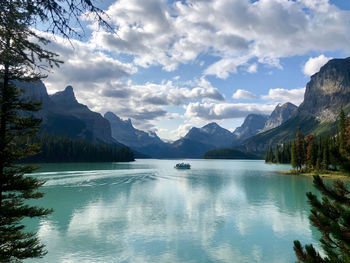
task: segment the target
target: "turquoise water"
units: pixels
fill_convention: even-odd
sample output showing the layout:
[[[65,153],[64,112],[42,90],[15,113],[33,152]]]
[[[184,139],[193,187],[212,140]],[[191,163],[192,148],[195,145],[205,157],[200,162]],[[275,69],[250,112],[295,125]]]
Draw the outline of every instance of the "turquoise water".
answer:
[[[293,247],[293,240],[298,239],[305,243],[317,243],[319,236],[308,220],[309,208],[305,195],[307,191],[313,190],[311,178],[277,174],[276,171],[290,169],[287,165],[268,165],[261,161],[221,160],[189,160],[192,166],[191,170],[177,170],[172,167],[178,161],[170,160],[138,160],[132,163],[49,164],[45,165],[34,175],[47,181],[43,189],[47,196],[35,203],[48,208],[54,208],[55,212],[46,218],[38,220],[26,220],[27,229],[36,231],[49,252],[43,259],[28,260],[25,262],[295,262]]]

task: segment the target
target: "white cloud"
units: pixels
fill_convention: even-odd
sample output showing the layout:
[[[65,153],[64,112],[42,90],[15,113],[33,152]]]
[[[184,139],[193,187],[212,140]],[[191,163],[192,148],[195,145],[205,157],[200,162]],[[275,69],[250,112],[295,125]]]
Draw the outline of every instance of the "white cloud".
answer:
[[[281,58],[297,55],[303,55],[311,51],[323,52],[338,50],[350,52],[350,12],[340,9],[326,0],[262,0],[258,1],[242,0],[173,1],[157,0],[117,0],[107,10],[111,24],[118,29],[116,36],[90,25],[92,31],[91,38],[86,42],[72,40],[73,46],[58,37],[52,39],[51,48],[60,54],[65,63],[45,80],[51,92],[63,89],[68,84],[73,85],[79,101],[100,112],[111,110],[124,118],[130,117],[137,123],[146,127],[152,127],[152,120],[170,117],[167,107],[187,104],[186,113],[189,118],[197,118],[202,120],[231,118],[235,116],[244,117],[248,113],[268,113],[272,104],[288,101],[298,104],[303,100],[304,89],[271,89],[267,95],[259,97],[268,101],[271,105],[255,104],[238,104],[223,103],[225,97],[203,77],[184,84],[175,77],[173,81],[136,83],[126,80],[143,67],[160,66],[163,70],[172,71],[176,69],[182,64],[199,64],[202,68],[204,76],[211,75],[224,79],[240,71],[255,73],[261,65],[282,69],[280,62]],[[305,74],[310,75],[318,70],[320,65],[328,58],[322,55],[308,60],[303,70]],[[255,95],[239,89],[232,97],[238,99],[254,99]],[[147,119],[142,125],[141,118]],[[216,105],[212,101],[221,102]],[[211,65],[212,58],[216,61]]]
[[[231,73],[237,73],[238,71],[238,67],[244,65],[246,65],[249,60],[252,57],[246,56],[242,56],[244,57],[230,58],[224,58],[213,64],[208,67],[204,72],[207,75],[215,75],[219,78],[226,79],[230,74]]]
[[[193,87],[176,87],[172,81],[163,82],[159,84],[149,82],[141,85],[137,85],[130,82],[128,84],[116,83],[111,83],[104,89],[100,90],[100,94],[103,96],[118,99],[127,99],[137,105],[153,105],[164,106],[168,105],[177,106],[192,100],[200,100],[223,101],[224,99],[223,95],[217,89],[212,86],[210,82],[203,78],[202,78],[192,83]]]
[[[256,73],[258,68],[258,64],[256,63],[254,63],[250,65],[247,70],[248,73]]]
[[[302,102],[304,98],[305,88],[293,89],[290,90],[279,88],[275,89],[270,89],[268,93],[268,95],[265,95],[261,97],[262,99],[267,100],[279,102],[283,103],[284,102],[290,102],[296,105],[298,105]]]
[[[137,72],[137,68],[130,63],[124,63],[107,55],[104,53],[95,49],[94,45],[76,40],[70,40],[70,42],[57,36],[53,37],[51,34],[40,33],[52,41],[47,48],[53,51],[59,55],[59,59],[65,62],[59,67],[54,69],[44,81],[50,92],[60,90],[69,84],[75,87],[78,93],[84,90],[95,89],[100,84],[107,82],[114,82],[130,76]]]
[[[196,102],[194,103],[189,103],[186,107],[185,117],[189,119],[215,120],[220,120],[234,118],[246,117],[249,113],[266,114],[270,114],[276,106],[274,104],[270,104],[236,103],[202,103]]]
[[[237,99],[260,99],[264,100],[269,101],[272,103],[280,102],[278,103],[290,102],[294,104],[298,105],[302,102],[304,98],[305,88],[293,89],[287,90],[289,89],[276,88],[278,89],[271,89],[269,90],[267,95],[258,96],[250,92],[245,90],[239,89],[233,94],[232,98]]]
[[[59,37],[53,37],[49,34],[41,33],[51,40],[48,48],[55,51],[65,63],[60,67],[55,69],[44,82],[47,86],[50,93],[64,89],[65,86],[72,85],[75,93],[80,103],[86,104],[90,109],[103,113],[107,111],[111,111],[124,118],[132,118],[135,124],[141,127],[154,130],[155,128],[151,122],[160,118],[174,118],[174,114],[167,113],[167,106],[179,106],[192,101],[224,101],[225,99],[218,89],[213,87],[211,83],[203,77],[192,81],[187,85],[182,84],[182,86],[175,85],[173,81],[164,81],[160,83],[153,83],[149,82],[141,84],[135,84],[130,80],[126,79],[137,72],[137,68],[131,63],[124,63],[103,53],[97,49],[95,45],[90,42],[86,43],[76,40],[67,41]],[[177,84],[180,77],[178,76],[173,79]]]
[[[193,126],[194,128],[194,125],[189,123],[187,123],[179,125],[177,129],[172,132],[177,138],[179,138],[184,137]]]
[[[316,10],[320,12],[327,12],[330,6],[329,0],[298,0],[307,6],[309,8]]]
[[[250,59],[256,59],[260,63],[281,68],[278,59],[295,55],[301,55],[314,50],[321,51],[350,50],[350,18],[349,11],[343,10],[325,0],[301,0],[293,1],[283,0],[237,1],[233,0],[183,1],[176,1],[171,4],[167,1],[159,0],[120,0],[111,5],[107,12],[111,19],[111,23],[118,28],[118,36],[101,31],[94,31],[91,41],[102,49],[132,55],[134,64],[144,67],[159,65],[165,70],[172,71],[180,65],[195,61],[200,54],[208,54],[218,58],[217,62],[207,67],[205,74],[210,74],[222,78],[226,78],[232,73],[236,73],[241,65],[246,66]],[[252,74],[256,71],[257,64],[251,64],[246,70]]]
[[[259,97],[254,94],[248,91],[240,89],[239,89],[233,94],[232,98],[237,99],[256,99]]]
[[[322,54],[320,56],[312,58],[312,57],[308,59],[303,68],[303,73],[306,75],[311,76],[318,72],[322,66],[326,64],[332,58],[328,57],[327,57]]]

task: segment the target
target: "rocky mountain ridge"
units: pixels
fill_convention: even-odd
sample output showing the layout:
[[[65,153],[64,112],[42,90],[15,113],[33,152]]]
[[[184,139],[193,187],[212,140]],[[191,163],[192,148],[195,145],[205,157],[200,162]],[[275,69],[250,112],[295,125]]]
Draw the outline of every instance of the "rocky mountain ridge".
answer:
[[[135,150],[150,156],[153,157],[161,157],[162,153],[167,152],[169,144],[164,142],[158,137],[156,133],[151,133],[147,132],[134,128],[130,119],[126,120],[123,120],[113,113],[111,112],[105,112],[104,118],[108,120],[111,126],[112,132],[112,137],[119,142],[124,144]]]
[[[264,127],[261,131],[262,132],[275,128],[279,126],[291,118],[292,116],[296,111],[298,107],[295,105],[289,102],[282,104],[278,104],[267,120]]]
[[[216,123],[212,122],[200,128],[198,128],[194,127],[190,129],[190,131],[183,137],[190,140],[196,141],[203,144],[207,144],[212,146],[216,148],[223,147],[227,147],[232,146],[232,144],[235,139],[235,135],[233,134],[228,130],[223,128]]]
[[[235,137],[235,144],[237,144],[245,140],[246,139],[251,137],[255,135],[261,131],[264,127],[267,120],[268,120],[268,116],[267,115],[255,114],[249,114],[245,119],[243,123],[240,127],[236,128],[233,134]]]
[[[330,135],[335,133],[337,128],[337,118],[342,107],[346,112],[350,112],[350,57],[343,59],[332,59],[322,67],[319,72],[313,75],[307,84],[305,93],[304,100],[290,119],[279,126],[270,130],[258,134],[246,140],[241,146],[242,149],[255,152],[265,152],[269,146],[284,142],[295,138],[296,127],[300,127],[302,133],[307,134],[321,135],[326,134]]]
[[[111,129],[108,121],[105,119],[98,113],[92,111],[85,105],[81,104],[77,101],[72,86],[67,86],[64,90],[48,96],[47,90],[43,82],[39,81],[32,83],[19,82],[15,82],[17,87],[25,90],[23,96],[33,101],[37,101],[42,102],[42,109],[38,112],[34,113],[34,115],[42,119],[41,132],[45,132],[51,134],[55,134],[61,136],[67,136],[74,139],[84,139],[95,142],[101,142],[111,144],[117,144],[117,141],[112,138]]]
[[[314,116],[319,122],[331,121],[335,121],[337,118],[340,111],[341,107],[346,108],[350,103],[350,57],[343,59],[332,59],[321,68],[320,71],[312,76],[306,87],[305,95],[303,103],[298,107],[298,115]]]

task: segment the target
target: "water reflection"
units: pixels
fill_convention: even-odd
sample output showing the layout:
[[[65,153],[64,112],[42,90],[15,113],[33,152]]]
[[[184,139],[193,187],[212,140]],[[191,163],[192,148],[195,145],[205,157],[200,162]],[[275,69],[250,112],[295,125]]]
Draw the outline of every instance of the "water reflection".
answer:
[[[95,170],[84,169],[83,163],[72,168],[72,163],[58,172],[54,166],[44,167],[38,175],[48,181],[45,187],[47,195],[39,204],[48,207],[54,207],[55,213],[46,219],[39,222],[27,222],[29,228],[38,229],[40,238],[47,246],[49,253],[41,262],[228,262],[295,262],[292,245],[294,239],[310,242],[317,240],[307,218],[309,209],[306,202],[305,192],[312,190],[312,182],[309,178],[297,177],[276,174],[270,171],[281,169],[281,167],[264,165],[262,161],[209,161],[201,160],[191,161],[193,169],[186,171],[179,171],[172,169],[173,161],[143,160],[130,164],[95,164]]]

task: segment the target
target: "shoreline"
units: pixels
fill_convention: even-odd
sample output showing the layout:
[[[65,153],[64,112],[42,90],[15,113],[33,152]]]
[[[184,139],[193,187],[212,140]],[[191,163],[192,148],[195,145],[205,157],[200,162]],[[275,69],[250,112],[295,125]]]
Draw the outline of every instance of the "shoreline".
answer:
[[[329,179],[338,180],[336,179],[343,180],[350,180],[350,175],[347,175],[339,171],[320,171],[319,173],[315,172],[299,172],[291,170],[287,170],[289,171],[278,171],[279,174],[293,175],[298,176],[312,177],[313,176],[318,175],[323,179]]]

